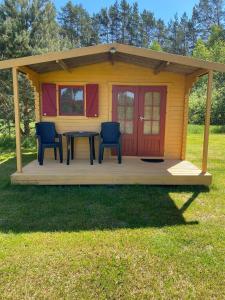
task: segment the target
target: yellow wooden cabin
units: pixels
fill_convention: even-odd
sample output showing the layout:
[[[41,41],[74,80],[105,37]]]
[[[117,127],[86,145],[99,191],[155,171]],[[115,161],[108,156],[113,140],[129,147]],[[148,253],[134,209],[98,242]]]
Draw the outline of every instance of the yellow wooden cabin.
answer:
[[[106,44],[65,51],[15,59],[0,62],[0,69],[12,68],[15,111],[17,170],[11,177],[12,183],[24,184],[144,184],[175,185],[179,184],[190,185],[207,185],[211,184],[212,176],[207,171],[208,139],[209,135],[210,113],[213,78],[213,71],[225,72],[225,65],[167,53],[154,51],[121,44]],[[70,131],[100,131],[101,122],[114,120],[120,122],[123,141],[123,163],[119,165],[110,151],[106,152],[106,158],[100,166],[97,161],[91,166],[88,161],[89,152],[88,143],[84,138],[76,141],[75,160],[68,166],[65,162],[61,164],[54,160],[51,150],[45,155],[44,166],[39,166],[36,160],[23,167],[22,163],[20,129],[20,114],[18,92],[18,71],[26,74],[34,89],[35,99],[35,114],[37,122],[44,121],[54,122],[59,133]],[[208,74],[208,89],[206,99],[206,105],[205,128],[201,170],[189,162],[185,160],[188,117],[188,102],[190,90],[199,77]],[[78,96],[79,104],[76,111],[70,110],[70,101],[63,99],[63,92],[66,88],[69,93],[73,89]],[[55,88],[55,99],[49,101],[47,109],[44,100],[45,91],[43,87],[47,85]],[[94,106],[88,102],[88,88],[92,85],[98,88]],[[152,157],[161,158],[165,161],[158,163],[145,163],[140,159]],[[94,145],[98,150],[98,138]],[[124,104],[129,97],[130,105]],[[64,137],[64,159],[66,153]]]

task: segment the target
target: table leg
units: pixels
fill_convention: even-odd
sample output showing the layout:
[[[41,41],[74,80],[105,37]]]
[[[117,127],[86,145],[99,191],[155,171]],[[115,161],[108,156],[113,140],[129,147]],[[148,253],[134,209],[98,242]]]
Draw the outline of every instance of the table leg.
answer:
[[[92,137],[89,137],[89,141],[90,153],[90,164],[93,165],[93,148]]]
[[[93,157],[94,161],[96,159],[95,152],[95,138],[93,135],[92,140],[92,145]]]
[[[71,160],[75,159],[74,158],[74,137],[71,137]]]
[[[67,165],[71,164],[70,163],[70,154],[71,140],[70,136],[67,136]]]

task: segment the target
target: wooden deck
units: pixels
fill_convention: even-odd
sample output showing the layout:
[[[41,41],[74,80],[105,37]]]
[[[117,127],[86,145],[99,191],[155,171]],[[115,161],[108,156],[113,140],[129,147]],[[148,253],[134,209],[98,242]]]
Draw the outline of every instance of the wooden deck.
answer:
[[[212,180],[211,174],[207,173],[203,174],[199,168],[187,161],[169,160],[159,163],[147,163],[142,161],[137,157],[125,157],[121,165],[113,158],[104,161],[101,165],[95,162],[93,166],[90,165],[88,160],[74,160],[68,167],[65,163],[61,164],[57,161],[51,160],[45,160],[43,166],[39,166],[36,160],[23,167],[23,173],[15,173],[11,175],[11,181],[13,184],[36,185],[106,185],[110,184],[123,185],[135,184],[152,185],[210,185]]]

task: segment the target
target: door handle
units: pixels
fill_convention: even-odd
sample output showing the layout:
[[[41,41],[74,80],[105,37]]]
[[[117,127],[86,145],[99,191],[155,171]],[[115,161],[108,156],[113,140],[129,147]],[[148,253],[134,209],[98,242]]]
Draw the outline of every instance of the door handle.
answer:
[[[141,121],[145,120],[145,118],[141,116],[139,117]]]

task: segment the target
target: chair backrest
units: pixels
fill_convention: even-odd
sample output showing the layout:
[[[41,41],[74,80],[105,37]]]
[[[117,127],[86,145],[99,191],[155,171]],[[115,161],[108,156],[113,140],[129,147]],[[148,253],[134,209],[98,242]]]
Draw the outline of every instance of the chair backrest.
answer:
[[[119,142],[120,134],[121,136],[120,129],[120,124],[117,122],[103,122],[101,125],[101,136],[104,144],[105,143],[109,143],[114,144],[112,143],[117,143]]]
[[[41,142],[44,143],[51,143],[55,142],[55,138],[57,133],[56,134],[55,124],[52,122],[39,122],[35,124],[36,131],[36,135],[40,136],[41,138]]]

